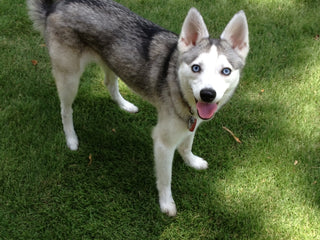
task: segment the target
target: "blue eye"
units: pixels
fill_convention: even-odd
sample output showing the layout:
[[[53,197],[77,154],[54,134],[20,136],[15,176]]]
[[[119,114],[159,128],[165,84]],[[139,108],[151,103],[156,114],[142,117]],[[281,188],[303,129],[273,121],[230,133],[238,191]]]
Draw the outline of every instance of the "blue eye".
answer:
[[[199,73],[201,71],[201,67],[199,65],[195,64],[194,65],[193,64],[191,68],[194,73]]]
[[[229,68],[223,68],[221,72],[223,75],[228,76],[231,74],[232,70]]]

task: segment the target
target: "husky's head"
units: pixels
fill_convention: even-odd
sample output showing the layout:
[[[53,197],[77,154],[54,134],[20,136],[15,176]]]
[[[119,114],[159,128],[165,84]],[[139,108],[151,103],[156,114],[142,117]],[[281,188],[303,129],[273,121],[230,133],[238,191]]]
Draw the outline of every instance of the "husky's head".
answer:
[[[246,17],[243,11],[238,12],[230,21],[221,35],[219,39],[210,39],[207,28],[200,13],[194,8],[191,8],[184,22],[178,43],[179,57],[179,66],[178,73],[183,94],[192,109],[197,112],[200,118],[206,120],[211,119],[219,108],[229,100],[238,84],[240,76],[240,72],[244,65],[246,57],[249,51],[249,46],[248,27]]]

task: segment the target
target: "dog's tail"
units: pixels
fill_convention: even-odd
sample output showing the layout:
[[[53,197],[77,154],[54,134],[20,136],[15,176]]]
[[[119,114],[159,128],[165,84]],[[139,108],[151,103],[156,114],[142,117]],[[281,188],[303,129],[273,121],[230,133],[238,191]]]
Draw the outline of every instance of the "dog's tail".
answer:
[[[55,3],[55,0],[27,0],[27,4],[29,12],[30,19],[33,21],[34,27],[34,28],[38,30],[43,34],[44,34],[47,16],[49,15],[52,10]]]

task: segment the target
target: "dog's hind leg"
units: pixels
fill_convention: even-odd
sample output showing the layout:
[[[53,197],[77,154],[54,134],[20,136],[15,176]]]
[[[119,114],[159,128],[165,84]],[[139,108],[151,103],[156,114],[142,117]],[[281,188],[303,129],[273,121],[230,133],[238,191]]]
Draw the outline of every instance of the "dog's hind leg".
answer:
[[[61,105],[61,114],[63,126],[64,131],[68,147],[72,150],[78,150],[78,139],[74,129],[73,120],[73,113],[72,104],[76,96],[78,88],[79,82],[79,78],[80,78],[79,74],[68,74],[55,70],[53,71],[55,78]]]
[[[120,93],[119,90],[118,82],[118,78],[107,66],[103,66],[103,67],[105,74],[105,80],[104,82],[109,91],[111,98],[117,103],[120,108],[128,112],[133,113],[137,113],[138,111],[138,107],[124,99]]]
[[[208,162],[199,157],[194,155],[192,152],[192,147],[194,136],[194,132],[193,132],[185,138],[178,148],[178,150],[183,159],[187,165],[194,168],[198,170],[207,169],[208,167]]]
[[[78,139],[76,133],[74,129],[73,118],[73,112],[72,105],[75,98],[77,94],[79,85],[80,77],[82,73],[85,65],[81,63],[81,56],[75,53],[70,49],[68,47],[64,47],[59,44],[57,44],[53,51],[50,51],[51,55],[50,53],[53,68],[52,71],[54,75],[59,97],[60,98],[62,122],[67,144],[68,147],[72,150],[78,150]]]

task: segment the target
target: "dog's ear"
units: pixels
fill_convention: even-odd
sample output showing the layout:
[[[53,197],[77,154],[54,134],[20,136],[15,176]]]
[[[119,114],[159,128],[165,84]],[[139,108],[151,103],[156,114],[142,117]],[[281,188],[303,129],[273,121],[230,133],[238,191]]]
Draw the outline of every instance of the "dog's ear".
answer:
[[[247,21],[244,11],[240,11],[236,14],[235,14],[228,24],[223,32],[220,37],[222,39],[226,40],[233,48],[239,55],[241,57],[245,60],[246,57],[249,51],[249,33]]]
[[[201,15],[195,8],[191,8],[188,13],[184,21],[179,39],[178,44],[178,49],[182,52],[184,52],[188,50],[197,44],[201,39],[210,37],[207,28]]]

